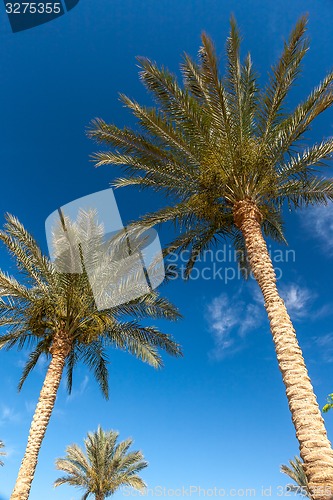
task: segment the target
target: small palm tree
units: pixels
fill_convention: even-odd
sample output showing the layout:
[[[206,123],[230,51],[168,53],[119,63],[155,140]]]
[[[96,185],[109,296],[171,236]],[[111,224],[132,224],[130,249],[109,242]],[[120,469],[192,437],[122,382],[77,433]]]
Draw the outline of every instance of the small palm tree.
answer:
[[[285,474],[289,476],[297,485],[288,484],[287,489],[291,492],[300,494],[307,497],[311,499],[312,497],[310,492],[308,483],[301,459],[297,456],[295,456],[295,460],[289,460],[290,467],[283,465],[281,466],[280,471]]]
[[[5,446],[2,440],[0,440],[0,450],[4,448]],[[0,456],[5,456],[6,454],[6,452],[4,451],[0,451]],[[4,464],[0,459],[0,466],[3,466]]]
[[[35,472],[39,452],[52,412],[63,373],[66,368],[68,391],[72,389],[73,371],[78,362],[83,362],[92,370],[104,396],[108,398],[108,361],[107,348],[111,346],[127,351],[156,368],[163,366],[159,348],[175,356],[181,355],[180,347],[170,336],[159,332],[157,328],[140,325],[140,318],[164,318],[175,321],[180,315],[171,303],[154,292],[148,293],[135,300],[103,310],[97,308],[91,285],[91,280],[83,266],[83,272],[75,274],[60,272],[55,264],[43,255],[35,240],[15,217],[7,215],[5,228],[0,233],[0,239],[15,258],[22,278],[21,282],[0,270],[0,326],[6,326],[9,330],[0,336],[0,348],[30,348],[30,354],[19,384],[19,390],[41,356],[46,356],[49,364],[30,429],[27,446],[12,495],[10,500],[27,500]],[[85,234],[94,236],[86,246],[104,233],[94,224],[94,214],[81,212],[76,223],[66,220],[68,234],[78,232],[82,242]],[[66,255],[61,233],[55,231],[54,245],[58,250],[57,255]],[[95,242],[93,248],[100,246]]]
[[[218,59],[212,41],[204,33],[198,63],[186,55],[181,66],[183,86],[174,75],[145,58],[139,58],[141,80],[155,100],[157,106],[148,108],[125,96],[120,97],[138,119],[140,127],[138,131],[127,128],[121,129],[98,118],[92,125],[89,136],[113,148],[93,155],[97,165],[121,165],[126,175],[115,182],[118,187],[134,185],[154,190],[167,196],[168,206],[143,217],[140,224],[149,227],[172,220],[182,232],[166,251],[187,249],[188,260],[187,271],[188,276],[196,260],[210,245],[228,239],[234,244],[245,274],[249,266],[263,294],[277,356],[300,449],[310,487],[316,492],[315,499],[323,498],[323,487],[333,492],[333,452],[293,326],[276,284],[276,276],[265,239],[269,237],[284,243],[283,224],[283,208],[286,204],[290,210],[317,204],[326,204],[333,199],[333,180],[320,175],[320,169],[333,155],[333,141],[331,137],[309,147],[304,147],[304,136],[315,118],[333,104],[333,72],[329,73],[304,101],[289,113],[285,102],[289,92],[300,72],[302,60],[308,49],[306,34],[306,18],[301,18],[285,44],[281,57],[274,66],[267,86],[260,90],[249,54],[242,63],[240,56],[240,34],[233,18],[226,52],[227,68],[225,76],[221,76]]]
[[[148,465],[143,456],[141,451],[128,452],[128,451],[133,442],[131,438],[117,444],[119,433],[113,430],[105,431],[99,426],[97,431],[93,433],[88,433],[88,437],[84,440],[85,448],[85,453],[79,446],[75,444],[68,446],[66,450],[67,456],[56,460],[56,468],[65,472],[67,475],[56,480],[54,484],[55,487],[66,484],[86,490],[81,500],[85,500],[91,495],[95,495],[95,500],[103,500],[116,492],[116,490],[123,486],[128,486],[141,491],[145,489],[146,485],[138,474],[143,469]]]

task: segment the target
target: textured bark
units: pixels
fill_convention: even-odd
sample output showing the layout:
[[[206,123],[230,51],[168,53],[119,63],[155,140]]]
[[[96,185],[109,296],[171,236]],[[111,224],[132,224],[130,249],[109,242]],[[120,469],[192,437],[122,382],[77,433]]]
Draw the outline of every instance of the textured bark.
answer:
[[[260,287],[264,297],[279,366],[285,387],[292,418],[300,448],[300,453],[311,492],[314,500],[326,500],[333,497],[333,451],[327,435],[324,423],[295,333],[293,326],[283,301],[279,295],[276,284],[276,276],[261,229],[261,216],[254,203],[246,200],[238,203],[234,208],[234,216],[236,225],[240,228],[244,236],[249,262],[254,276]]]
[[[95,500],[104,500],[105,497],[104,494],[96,493],[95,496]]]
[[[31,486],[33,480],[38,458],[39,451],[53,410],[67,355],[69,354],[72,345],[60,331],[55,337],[50,352],[52,356],[46,375],[31,425],[26,449],[17,478],[15,486],[11,496],[11,500],[27,500],[29,497]]]

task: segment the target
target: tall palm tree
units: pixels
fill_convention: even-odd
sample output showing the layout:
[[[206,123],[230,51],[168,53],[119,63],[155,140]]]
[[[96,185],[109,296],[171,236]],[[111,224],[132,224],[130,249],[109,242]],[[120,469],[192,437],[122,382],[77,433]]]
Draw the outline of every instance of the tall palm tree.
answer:
[[[97,431],[93,433],[88,433],[88,437],[84,440],[85,448],[85,453],[78,445],[74,444],[67,447],[66,452],[67,454],[65,458],[60,458],[56,460],[56,468],[65,472],[66,475],[57,479],[54,484],[55,487],[66,484],[80,488],[85,491],[82,500],[86,500],[91,495],[95,495],[95,500],[103,500],[116,492],[116,490],[123,486],[128,486],[140,491],[145,489],[146,485],[138,474],[143,469],[148,465],[143,456],[141,451],[128,452],[128,451],[133,442],[130,438],[117,444],[119,433],[113,430],[105,431],[99,427]]]
[[[0,440],[0,450],[4,448],[5,446],[2,440]],[[4,451],[0,451],[0,456],[5,456],[6,454],[6,452]],[[0,466],[3,466],[4,464],[0,459]]]
[[[91,277],[85,272],[74,274],[59,272],[58,267],[43,255],[35,240],[15,217],[7,214],[5,228],[0,233],[0,238],[15,259],[22,278],[21,282],[0,270],[0,326],[6,326],[8,331],[0,336],[0,348],[30,348],[30,353],[19,384],[19,390],[29,374],[43,354],[50,361],[31,425],[27,446],[12,495],[10,500],[24,500],[28,498],[37,463],[38,455],[55,402],[59,386],[64,370],[66,369],[68,391],[72,391],[73,369],[79,361],[83,362],[92,370],[104,396],[108,398],[108,362],[107,347],[112,346],[127,351],[156,368],[163,365],[158,348],[178,357],[181,353],[179,345],[174,342],[170,336],[159,332],[155,327],[142,326],[139,320],[146,317],[155,318],[177,319],[180,315],[174,306],[155,292],[147,293],[140,298],[108,309],[98,310],[91,286]],[[82,233],[91,234],[91,226],[94,214],[81,212],[78,223],[66,220],[68,233],[75,230]],[[60,258],[63,245],[60,233],[55,232],[54,243],[58,247]]]
[[[123,95],[121,99],[138,119],[140,129],[120,128],[96,118],[88,132],[89,137],[110,147],[93,155],[97,165],[120,165],[127,174],[114,182],[117,187],[134,185],[168,195],[169,205],[143,217],[140,224],[148,227],[169,221],[179,224],[182,233],[170,245],[169,250],[190,250],[187,268],[188,276],[198,256],[212,243],[228,238],[238,250],[244,249],[246,253],[237,251],[244,273],[248,264],[263,293],[279,366],[281,371],[307,477],[315,499],[325,498],[324,487],[333,494],[333,453],[291,320],[276,285],[276,276],[265,239],[269,237],[284,243],[282,210],[285,203],[292,209],[326,203],[333,199],[333,180],[321,176],[319,169],[332,157],[333,147],[332,137],[306,148],[302,142],[313,120],[333,103],[333,72],[328,74],[306,99],[291,112],[287,112],[286,97],[300,71],[303,58],[307,51],[306,18],[302,17],[293,29],[278,61],[273,68],[267,86],[260,91],[250,55],[240,61],[240,34],[233,18],[226,46],[227,67],[225,76],[220,75],[218,59],[212,41],[203,33],[198,63],[185,54],[181,67],[183,85],[166,69],[145,58],[139,58],[141,80],[156,101],[156,107],[145,107]]]
[[[312,497],[310,492],[308,483],[307,478],[304,471],[303,464],[301,460],[297,455],[294,460],[289,460],[290,467],[283,465],[280,467],[281,472],[289,476],[296,484],[296,485],[291,484],[287,486],[288,491],[295,493],[298,493],[311,499]]]

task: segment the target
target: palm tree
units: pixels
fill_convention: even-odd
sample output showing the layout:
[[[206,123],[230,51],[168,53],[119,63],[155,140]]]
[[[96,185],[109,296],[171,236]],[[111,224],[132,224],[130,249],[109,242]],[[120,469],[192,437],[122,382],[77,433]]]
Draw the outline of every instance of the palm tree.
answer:
[[[93,158],[97,165],[120,165],[127,175],[114,181],[117,187],[134,185],[168,195],[169,205],[142,218],[140,224],[149,227],[169,221],[179,225],[181,233],[166,251],[189,249],[187,268],[188,276],[198,256],[212,244],[228,238],[235,245],[244,273],[248,264],[263,293],[279,366],[281,371],[307,477],[315,499],[324,498],[323,487],[333,492],[333,453],[293,325],[276,286],[276,276],[266,243],[266,236],[284,243],[282,209],[286,203],[290,210],[317,204],[325,204],[333,199],[333,180],[321,176],[319,169],[331,158],[333,150],[332,137],[306,148],[301,142],[314,119],[333,104],[333,72],[328,74],[303,102],[289,113],[286,108],[286,97],[300,71],[302,60],[309,47],[306,35],[306,18],[302,17],[293,29],[278,61],[274,66],[267,86],[260,91],[249,54],[243,63],[240,59],[240,34],[233,18],[226,48],[227,67],[225,76],[221,77],[215,49],[209,37],[203,33],[198,63],[185,54],[181,67],[183,85],[166,69],[145,58],[139,58],[141,80],[156,101],[156,107],[145,107],[123,95],[121,99],[138,119],[140,129],[120,128],[96,118],[87,134],[98,142],[109,146],[107,150],[97,152]]]
[[[4,448],[5,446],[2,440],[0,440],[0,450]],[[6,452],[2,451],[0,451],[0,456],[5,456],[6,454]],[[0,466],[3,466],[4,464],[0,459]]]
[[[19,349],[30,347],[30,353],[19,384],[19,390],[41,356],[45,356],[49,361],[48,368],[32,422],[27,445],[12,495],[10,500],[24,500],[28,498],[37,463],[38,455],[55,402],[60,382],[65,368],[66,372],[68,390],[71,391],[73,379],[73,369],[79,361],[85,363],[94,374],[104,396],[108,398],[108,358],[106,349],[111,346],[127,351],[156,368],[163,365],[158,348],[178,357],[181,353],[179,345],[174,342],[170,336],[159,332],[158,328],[140,325],[140,318],[165,318],[171,320],[177,319],[180,315],[174,306],[155,292],[147,293],[140,298],[108,309],[98,310],[86,271],[75,274],[58,272],[56,264],[43,255],[35,240],[15,217],[7,214],[5,228],[0,233],[0,238],[15,259],[22,278],[21,282],[5,273],[0,271],[0,326],[7,326],[8,331],[0,336],[0,347],[10,349],[15,346]],[[92,214],[81,212],[78,223],[66,220],[68,233],[75,230],[90,234]],[[60,233],[55,232],[54,243],[60,257],[63,246]]]
[[[295,460],[289,460],[290,467],[283,465],[280,467],[281,472],[289,476],[297,485],[290,484],[286,487],[288,491],[294,493],[298,493],[311,499],[312,497],[310,492],[308,483],[307,478],[304,471],[303,464],[299,457],[295,455]]]
[[[91,495],[95,495],[95,500],[103,500],[113,494],[122,486],[129,486],[141,491],[145,489],[146,485],[138,474],[143,469],[148,465],[143,456],[142,451],[127,452],[132,444],[132,439],[127,439],[117,444],[119,433],[113,430],[105,431],[99,427],[97,431],[93,433],[88,433],[88,437],[84,440],[85,446],[85,453],[78,445],[74,444],[67,447],[66,452],[67,454],[65,458],[56,459],[56,468],[65,472],[66,476],[57,479],[54,484],[55,487],[66,484],[86,490],[81,500],[85,500]]]

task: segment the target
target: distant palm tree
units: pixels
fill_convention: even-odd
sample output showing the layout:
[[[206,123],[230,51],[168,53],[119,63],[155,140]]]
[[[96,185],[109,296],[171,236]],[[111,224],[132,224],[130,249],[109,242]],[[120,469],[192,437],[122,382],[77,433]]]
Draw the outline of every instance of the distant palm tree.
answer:
[[[221,77],[218,59],[212,41],[204,33],[197,63],[186,55],[181,66],[183,86],[174,75],[145,58],[139,58],[141,79],[156,103],[156,107],[145,107],[125,96],[121,99],[139,120],[139,130],[123,129],[98,119],[92,125],[89,136],[113,148],[93,155],[97,165],[116,165],[124,168],[125,176],[115,181],[115,186],[136,186],[150,188],[167,197],[168,206],[142,218],[140,224],[148,227],[171,221],[181,229],[181,235],[169,245],[167,251],[186,250],[188,276],[197,258],[211,245],[227,239],[235,245],[244,273],[248,275],[248,264],[261,289],[265,302],[276,352],[300,449],[310,487],[316,490],[315,499],[325,498],[321,491],[326,488],[333,494],[333,452],[291,320],[276,285],[276,276],[265,239],[269,237],[284,243],[283,224],[283,208],[286,204],[290,210],[317,204],[326,204],[333,199],[333,180],[320,175],[319,168],[332,158],[333,141],[331,137],[309,147],[304,146],[305,135],[314,119],[333,104],[333,71],[304,100],[288,113],[286,99],[293,84],[300,73],[302,60],[309,48],[306,36],[306,18],[302,17],[292,31],[280,58],[273,68],[267,86],[260,91],[249,54],[243,63],[240,59],[240,37],[235,21],[231,20],[231,29],[227,44],[226,58],[227,66],[226,74]]]
[[[27,445],[12,495],[10,500],[27,500],[36,468],[39,452],[55,402],[60,382],[65,368],[69,393],[72,389],[73,369],[79,361],[83,362],[92,370],[104,396],[108,398],[108,358],[106,350],[109,345],[127,351],[156,368],[162,365],[158,347],[175,356],[181,355],[180,347],[170,336],[159,332],[157,328],[140,325],[140,318],[164,318],[175,321],[180,315],[171,303],[154,292],[148,293],[138,299],[103,310],[98,310],[86,271],[75,274],[61,272],[41,251],[35,240],[15,217],[7,215],[5,229],[0,232],[0,239],[15,258],[22,278],[21,282],[0,270],[0,326],[7,326],[8,332],[0,335],[0,348],[10,349],[14,347],[22,348],[29,347],[31,351],[19,384],[19,390],[29,374],[43,354],[50,361],[32,422]],[[96,242],[103,233],[100,227],[93,224],[94,214],[81,212],[77,223],[66,220],[67,232],[78,233],[79,237],[92,234],[93,238],[87,242],[95,241],[89,248],[98,246]],[[54,244],[61,258],[64,244],[60,233],[55,233]]]
[[[58,470],[64,471],[67,475],[56,480],[54,486],[58,486],[66,484],[83,489],[85,492],[81,500],[86,500],[90,495],[94,495],[96,500],[103,500],[113,494],[122,486],[128,486],[141,491],[145,489],[146,485],[138,474],[143,469],[148,465],[143,456],[141,451],[128,452],[129,448],[132,444],[132,439],[128,439],[117,444],[119,433],[114,431],[104,431],[99,427],[95,433],[88,433],[88,437],[84,440],[85,446],[85,453],[79,446],[75,444],[68,446],[66,450],[67,456],[56,460],[56,466]]]
[[[289,476],[297,485],[288,484],[287,488],[289,492],[297,493],[312,499],[306,475],[303,466],[301,459],[297,456],[295,456],[295,460],[289,460],[290,467],[283,465],[280,467],[281,472]]]
[[[4,448],[5,446],[2,440],[0,440],[0,450]],[[5,456],[6,454],[6,452],[4,451],[0,451],[0,456]],[[0,459],[0,466],[3,466],[4,464]]]

